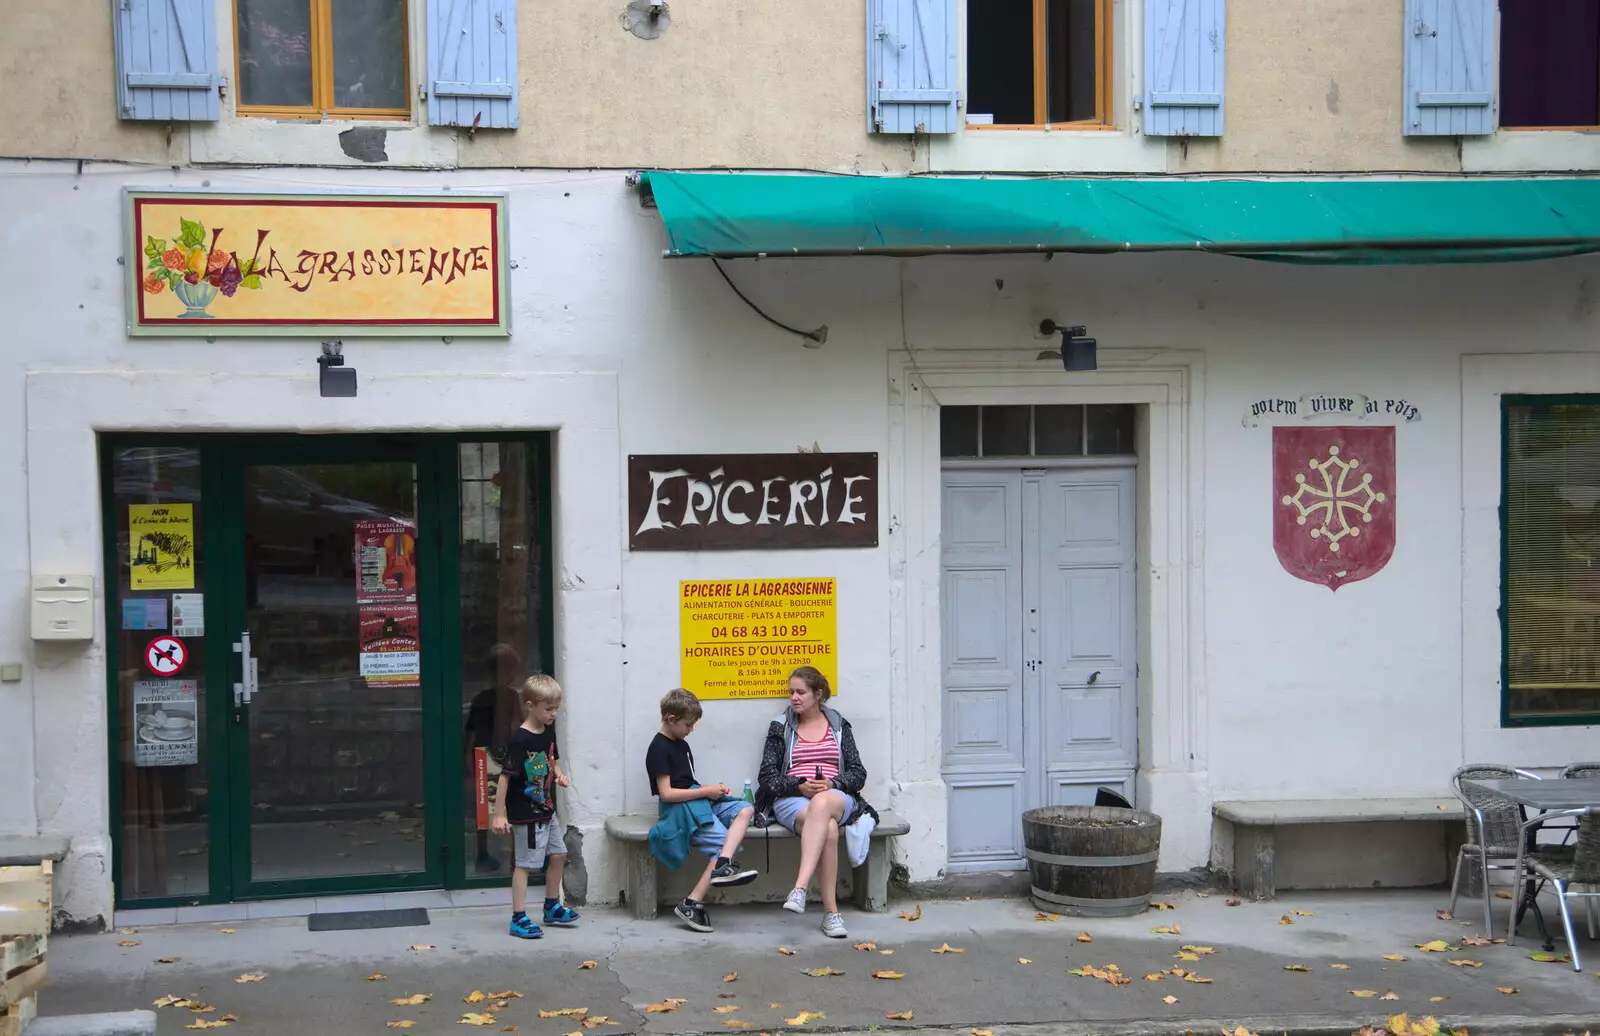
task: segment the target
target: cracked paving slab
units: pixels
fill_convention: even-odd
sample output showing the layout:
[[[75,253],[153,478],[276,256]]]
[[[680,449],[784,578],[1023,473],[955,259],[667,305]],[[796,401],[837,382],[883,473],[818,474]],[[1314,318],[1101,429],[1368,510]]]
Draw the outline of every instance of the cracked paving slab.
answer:
[[[301,919],[145,928],[137,934],[57,937],[51,943],[51,981],[39,998],[43,1015],[147,1008],[161,995],[189,995],[239,1017],[238,1032],[385,1031],[387,1021],[413,1020],[412,1033],[456,1032],[472,990],[522,992],[484,1030],[555,1036],[586,1032],[570,1018],[541,1019],[537,1012],[580,1007],[613,1020],[593,1033],[752,1032],[896,1028],[886,1013],[913,1012],[908,1028],[969,1028],[1138,1020],[1185,1025],[1197,1019],[1321,1016],[1373,1022],[1402,1011],[1457,1023],[1488,1016],[1532,1016],[1552,1011],[1600,1017],[1600,943],[1586,942],[1588,971],[1528,959],[1536,945],[1468,947],[1449,953],[1423,953],[1415,945],[1442,938],[1455,947],[1479,926],[1434,917],[1445,897],[1434,891],[1287,894],[1274,903],[1227,906],[1225,895],[1171,894],[1176,910],[1120,919],[1036,921],[1034,906],[1017,900],[928,902],[916,923],[891,914],[846,913],[852,937],[830,941],[819,932],[820,911],[796,917],[771,906],[712,908],[715,934],[687,932],[669,916],[641,923],[618,911],[591,908],[578,928],[550,930],[534,943],[509,938],[502,908],[434,911],[428,927],[312,933]],[[188,1010],[160,1009],[158,1032],[175,1036],[196,1019]],[[1069,974],[1069,969],[1113,965],[1133,981],[1124,985]],[[1199,984],[1168,973],[1156,982],[1143,978],[1176,967],[1212,980]],[[417,992],[433,995],[427,1004],[404,1008],[389,1001]],[[671,998],[687,1001],[668,1013],[645,1013],[644,1006]],[[1215,948],[1194,962],[1177,958],[1185,944]],[[826,1014],[801,1026],[786,1023],[802,1010]],[[1182,935],[1158,935],[1152,927],[1181,924]],[[814,978],[802,972],[818,967],[845,974]],[[264,972],[260,982],[237,983],[238,975]],[[902,979],[874,979],[880,969],[902,973]],[[931,953],[945,944],[964,952]]]

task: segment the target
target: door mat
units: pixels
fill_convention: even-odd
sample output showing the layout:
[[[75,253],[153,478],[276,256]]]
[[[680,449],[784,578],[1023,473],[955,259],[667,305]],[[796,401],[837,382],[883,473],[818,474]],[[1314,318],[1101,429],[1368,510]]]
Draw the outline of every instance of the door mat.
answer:
[[[404,908],[311,914],[308,918],[308,929],[313,932],[321,931],[362,930],[430,925],[429,912],[424,908]]]

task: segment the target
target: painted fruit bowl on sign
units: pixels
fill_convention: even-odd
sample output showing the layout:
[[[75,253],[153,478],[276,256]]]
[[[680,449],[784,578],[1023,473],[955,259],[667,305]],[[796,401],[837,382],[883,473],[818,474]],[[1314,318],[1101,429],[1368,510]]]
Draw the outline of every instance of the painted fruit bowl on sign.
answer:
[[[207,309],[219,294],[231,298],[241,286],[253,290],[261,290],[263,283],[260,275],[259,250],[267,232],[259,230],[255,255],[241,261],[236,251],[224,251],[218,246],[225,229],[212,227],[209,248],[206,244],[206,229],[202,223],[180,217],[180,235],[172,242],[148,236],[144,249],[147,265],[142,287],[146,294],[159,294],[169,286],[186,308],[181,317],[185,319],[213,319]]]

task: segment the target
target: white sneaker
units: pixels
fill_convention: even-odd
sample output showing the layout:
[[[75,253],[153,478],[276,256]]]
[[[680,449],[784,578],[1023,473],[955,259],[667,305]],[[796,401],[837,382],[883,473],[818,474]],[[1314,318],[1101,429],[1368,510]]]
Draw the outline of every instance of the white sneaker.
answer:
[[[796,888],[791,891],[782,906],[783,909],[796,914],[804,914],[806,906],[807,896],[805,889]]]
[[[824,935],[830,938],[842,939],[849,937],[840,913],[836,912],[825,913],[822,923],[821,929]]]

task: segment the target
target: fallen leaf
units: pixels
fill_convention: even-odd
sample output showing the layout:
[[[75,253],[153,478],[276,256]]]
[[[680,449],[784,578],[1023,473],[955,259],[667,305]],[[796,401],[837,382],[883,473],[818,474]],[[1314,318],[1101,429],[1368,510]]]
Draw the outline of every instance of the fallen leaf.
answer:
[[[1171,995],[1167,995],[1162,998],[1163,1003],[1170,1005],[1173,1004],[1178,1003],[1178,998]]]
[[[1175,958],[1189,962],[1198,962],[1201,958],[1199,955],[1185,951],[1175,955]]]
[[[1447,910],[1441,909],[1436,911],[1436,917],[1442,921],[1449,921],[1454,920],[1452,913]]]
[[[559,1009],[551,1011],[539,1010],[539,1018],[545,1019],[569,1017],[580,1020],[586,1018],[589,1013],[589,1008],[571,1008],[569,1009]],[[677,1000],[680,1004],[687,1001]],[[670,999],[666,1002],[673,1003]]]
[[[140,941],[124,939],[119,941],[118,945],[121,947],[128,948],[140,945]]]
[[[411,951],[422,952],[431,951],[437,948],[431,944],[415,944],[409,947]]]
[[[583,1020],[583,1025],[584,1029],[591,1030],[602,1025],[615,1025],[609,1016],[593,1016],[591,1015]]]
[[[1242,901],[1236,898],[1225,900],[1225,905],[1228,907],[1235,907],[1240,906]]]
[[[1511,892],[1502,889],[1495,892],[1495,897],[1499,899],[1510,900],[1514,898]]]
[[[372,982],[387,980],[387,976],[381,973],[375,973],[366,977],[364,981]]]
[[[513,991],[505,991],[503,992],[487,993],[488,997],[493,1000],[499,1000],[522,999],[524,995],[519,992]]]
[[[1481,936],[1466,936],[1461,939],[1463,946],[1479,947],[1490,945],[1497,941]]]
[[[1452,959],[1447,962],[1453,966],[1462,967],[1480,968],[1483,966],[1482,962],[1474,961],[1466,959]]]
[[[802,973],[811,977],[829,977],[842,976],[844,972],[828,967],[820,967],[811,969],[803,969]]]
[[[886,980],[896,980],[905,978],[903,973],[887,970],[874,972],[871,976],[875,979]]]
[[[964,948],[959,948],[951,947],[948,943],[944,943],[939,947],[931,950],[930,952],[936,954],[964,953]]]
[[[1182,951],[1201,956],[1207,956],[1214,955],[1217,951],[1212,947],[1186,944],[1181,947]]]
[[[473,1004],[480,1003],[488,999],[487,995],[481,990],[475,990],[462,999],[464,1003]]]
[[[1425,952],[1448,952],[1456,949],[1443,940],[1434,940],[1423,944],[1415,944],[1417,948]]]
[[[725,1028],[734,1029],[750,1029],[755,1027],[753,1023],[739,1019],[725,1019],[722,1024]]]
[[[1166,977],[1164,973],[1151,973],[1144,976],[1144,981],[1161,981]]]
[[[1020,957],[1017,960],[1019,964],[1026,965],[1031,965],[1033,962],[1030,958]]]
[[[598,961],[586,960],[581,962],[577,969],[582,970],[592,970],[598,967]]]
[[[1443,996],[1433,996],[1429,998],[1430,1002],[1438,1003],[1447,1000],[1447,997]]]
[[[459,1020],[458,1024],[477,1026],[486,1026],[496,1024],[496,1019],[492,1014],[472,1013],[467,1013]]]
[[[155,960],[155,963],[160,964],[171,964],[179,962],[181,958],[171,957],[166,958],[159,958]]]
[[[401,1020],[399,1021],[390,1021],[386,1023],[387,1027],[393,1029],[404,1029],[413,1027],[415,1022],[411,1020]]]
[[[737,1005],[725,1005],[714,1008],[714,1013],[725,1014],[736,1012],[742,1009]]]
[[[1393,990],[1387,991],[1380,997],[1380,1000],[1389,1001],[1398,1001],[1400,998]]]
[[[211,1020],[197,1019],[196,1021],[186,1026],[185,1029],[206,1029],[224,1027],[232,1023],[224,1019]]]
[[[137,934],[138,930],[134,928],[123,928],[118,930],[118,934],[126,936]]]
[[[886,949],[877,951],[881,955],[890,956],[894,955],[896,951],[892,949]]]
[[[405,997],[392,999],[391,1003],[401,1006],[414,1006],[423,1004],[431,1000],[432,994],[416,994]]]
[[[1330,968],[1338,970],[1349,970],[1350,965],[1342,963],[1335,963],[1330,965]]]
[[[648,1014],[654,1014],[671,1012],[677,1009],[678,1005],[667,1001],[657,1003],[653,1003],[645,1006],[644,1011]]]
[[[1209,978],[1202,977],[1193,973],[1184,976],[1183,981],[1198,984],[1212,984],[1213,980]]]
[[[826,1020],[827,1016],[823,1013],[803,1010],[797,1015],[791,1018],[785,1019],[785,1023],[792,1026],[804,1025],[813,1020]]]
[[[1152,901],[1149,908],[1159,911],[1175,910],[1175,906],[1169,903],[1157,901]]]
[[[795,951],[787,947],[779,947],[777,951],[781,955],[791,956],[795,955]]]
[[[664,1002],[671,1004],[675,1006],[680,1006],[688,1002],[687,998],[667,997]]]
[[[768,1006],[770,1010],[779,1010],[785,1007],[785,1004],[776,1002],[770,1002]]]
[[[1384,954],[1383,959],[1391,961],[1404,961],[1408,959],[1404,954]]]
[[[1294,916],[1305,917],[1309,917],[1316,916],[1315,912],[1300,910],[1294,910],[1292,912]]]
[[[215,1006],[196,1001],[190,1000],[183,1005],[192,1012],[201,1014],[210,1013],[214,1013],[216,1010]]]
[[[1515,987],[1496,987],[1497,992],[1506,995],[1510,995],[1518,993],[1520,990]]]
[[[259,983],[266,977],[265,973],[257,972],[243,974],[237,977],[234,981],[240,984],[255,983]]]
[[[1034,921],[1049,922],[1058,921],[1061,915],[1052,913],[1037,912],[1034,917]]]
[[[899,917],[907,921],[918,921],[922,916],[922,908],[919,903],[913,912],[900,911]]]
[[[1292,925],[1295,923],[1293,918],[1288,914],[1284,914],[1279,920],[1279,925]]]
[[[1371,990],[1351,990],[1350,993],[1355,997],[1364,999],[1378,996],[1377,991]]]
[[[227,928],[218,930],[220,934],[224,934],[229,935],[236,934],[236,929]]]
[[[1167,935],[1182,935],[1181,925],[1176,925],[1155,927],[1149,930],[1154,934]]]
[[[1561,954],[1541,952],[1531,952],[1528,956],[1531,961],[1542,963],[1570,963],[1570,957],[1566,954]]]
[[[858,951],[868,952],[878,950],[876,942],[863,942],[855,944],[853,948]]]
[[[977,1029],[969,1030],[971,1036],[994,1036],[993,1030]]]
[[[153,1002],[153,1005],[159,1008],[173,1006],[183,1007],[188,1005],[189,1001],[185,997],[173,995],[167,995]]]
[[[1391,1016],[1388,1022],[1388,1031],[1395,1036],[1439,1036],[1441,1025],[1436,1018],[1429,1016],[1412,1022],[1406,1013]]]
[[[1086,932],[1080,932],[1076,937],[1076,941],[1082,943],[1089,943],[1093,941],[1091,936]]]
[[[914,1020],[914,1012],[909,1011],[903,1012],[886,1012],[885,1017],[890,1020],[903,1021],[910,1021]]]
[[[1108,964],[1104,969],[1089,965],[1076,969],[1072,969],[1068,973],[1077,976],[1095,978],[1105,981],[1115,986],[1130,984],[1134,980],[1121,974],[1118,965]]]
[[[1309,972],[1314,970],[1309,966],[1298,964],[1291,965],[1285,965],[1283,970],[1295,972]]]

